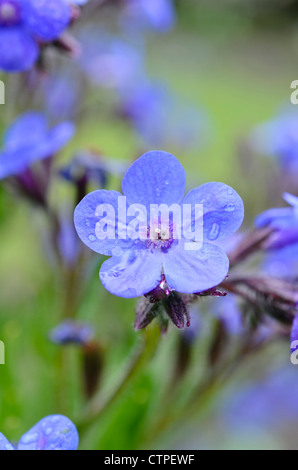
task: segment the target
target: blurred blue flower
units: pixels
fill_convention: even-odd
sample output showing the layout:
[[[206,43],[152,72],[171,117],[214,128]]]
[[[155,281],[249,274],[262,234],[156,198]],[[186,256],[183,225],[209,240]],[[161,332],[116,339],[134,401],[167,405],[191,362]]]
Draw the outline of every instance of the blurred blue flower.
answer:
[[[215,315],[216,316],[221,319],[228,333],[232,335],[238,335],[244,332],[243,316],[242,315],[239,307],[239,303],[238,299],[235,295],[228,293],[228,295],[224,297],[212,299],[213,303],[212,308]]]
[[[274,277],[285,278],[293,277],[297,277],[298,269],[298,242],[283,247],[267,250],[264,260],[262,264],[262,270],[267,274]]]
[[[230,236],[240,227],[244,216],[243,202],[235,190],[222,183],[209,183],[191,191],[184,197],[186,177],[183,167],[173,155],[159,151],[153,151],[145,154],[132,164],[123,178],[122,189],[128,205],[142,204],[150,214],[150,204],[176,204],[189,205],[194,210],[196,204],[203,204],[204,210],[203,222],[204,226],[203,244],[201,248],[189,251],[185,249],[186,238],[174,238],[175,227],[170,222],[168,238],[160,236],[153,238],[145,235],[145,239],[134,239],[128,236],[122,238],[118,236],[121,229],[121,223],[117,217],[106,222],[116,230],[115,238],[100,239],[97,235],[97,225],[101,219],[96,209],[103,204],[110,204],[117,216],[119,199],[122,195],[118,192],[101,190],[91,193],[84,198],[76,208],[74,219],[77,232],[82,241],[94,251],[112,257],[103,263],[100,272],[101,281],[107,290],[113,294],[124,298],[135,297],[148,293],[157,287],[161,282],[162,274],[171,289],[184,293],[198,293],[218,285],[226,277],[229,267],[229,261],[224,251],[213,243],[217,240]],[[157,234],[159,229],[148,225],[148,218],[144,217],[142,229],[144,233],[154,229]],[[195,224],[195,214],[193,210],[188,225]],[[155,223],[159,227],[160,219]]]
[[[62,0],[70,4],[81,6],[87,4],[89,0]]]
[[[284,197],[285,201],[292,207],[280,208],[276,208],[268,210],[258,216],[255,222],[257,227],[261,228],[268,226],[273,228],[274,232],[266,243],[265,247],[269,250],[280,249],[298,243],[298,197],[297,197],[285,192]]]
[[[75,230],[72,218],[70,215],[69,210],[63,209],[59,215],[59,231],[57,237],[58,246],[61,257],[64,262],[66,266],[71,267],[75,266],[81,253],[79,241]]]
[[[191,305],[190,305],[188,309],[189,311],[189,321],[190,325],[185,329],[181,330],[181,335],[184,341],[190,345],[194,343],[198,337],[200,333],[202,328],[202,324],[201,320],[197,306]]]
[[[43,114],[39,112],[30,111],[20,116],[6,131],[4,135],[3,142],[4,146],[0,154],[0,180],[12,176],[20,174],[36,161],[50,157],[64,147],[74,134],[75,128],[73,124],[69,122],[62,123],[51,129],[48,128],[47,120]]]
[[[40,421],[30,430],[22,436],[16,448],[16,449],[11,445],[4,435],[0,433],[0,450],[47,450],[45,451],[56,450],[77,450],[79,442],[79,438],[77,430],[73,423],[67,418],[61,415],[53,415],[44,418]]]
[[[167,88],[163,83],[146,81],[142,80],[131,88],[122,90],[120,94],[120,109],[122,114],[130,120],[137,132],[144,141],[151,146],[160,147],[174,146],[178,148],[189,148],[195,146],[198,142],[202,146],[205,142],[205,138],[208,133],[208,120],[206,114],[192,105],[188,105],[176,98]]]
[[[110,35],[96,27],[84,30],[78,35],[78,39],[81,45],[82,51],[78,59],[81,68],[91,81],[94,84],[110,88],[122,88],[138,81],[143,74],[144,64],[142,50],[141,48],[121,39]]]
[[[88,344],[92,340],[94,336],[94,332],[92,327],[88,324],[84,324],[70,319],[71,320],[66,320],[53,329],[50,333],[50,340],[57,344],[64,345],[73,344],[84,345]]]
[[[51,118],[55,121],[73,119],[77,116],[84,94],[84,89],[77,73],[72,68],[70,71],[68,67],[68,70],[62,69],[54,72],[56,74],[48,75],[42,85],[42,89],[43,107]]]
[[[262,426],[268,427],[271,431],[279,427],[281,423],[297,422],[298,412],[298,404],[297,400],[298,386],[296,371],[290,365],[277,370],[272,371],[269,376],[260,379],[258,383],[244,386],[224,402],[223,408],[226,419],[225,425],[229,424],[238,428],[242,426],[247,427],[251,425]]]
[[[111,175],[122,177],[127,169],[127,164],[124,162],[119,160],[108,158],[94,152],[84,152],[79,154],[69,162],[70,163],[60,170],[60,175],[66,180],[75,184],[94,182],[97,186],[104,188],[107,186],[108,178]]]
[[[125,19],[130,27],[130,29],[153,29],[160,32],[167,32],[175,25],[176,16],[174,6],[172,0],[125,0]]]
[[[298,170],[298,115],[296,111],[288,111],[286,110],[272,120],[258,126],[252,133],[251,140],[253,148],[258,152],[266,155],[273,156],[277,158],[282,168],[287,171]]]
[[[64,0],[0,0],[0,68],[8,72],[19,72],[29,69],[36,61],[39,55],[39,42],[43,41],[47,42],[55,40],[67,27],[71,18],[71,14],[69,6]]]

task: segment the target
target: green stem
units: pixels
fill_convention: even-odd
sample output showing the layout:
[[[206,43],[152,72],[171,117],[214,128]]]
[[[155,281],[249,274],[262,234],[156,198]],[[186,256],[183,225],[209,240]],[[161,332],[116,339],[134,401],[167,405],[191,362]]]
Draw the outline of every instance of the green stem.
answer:
[[[106,394],[101,393],[88,403],[81,416],[76,422],[79,432],[83,432],[97,421],[117,400],[123,392],[132,382],[139,373],[140,371],[144,370],[144,366],[151,360],[154,355],[161,337],[159,328],[155,326],[149,326],[144,332],[142,340],[137,346],[133,354],[125,368],[124,372],[110,393]]]

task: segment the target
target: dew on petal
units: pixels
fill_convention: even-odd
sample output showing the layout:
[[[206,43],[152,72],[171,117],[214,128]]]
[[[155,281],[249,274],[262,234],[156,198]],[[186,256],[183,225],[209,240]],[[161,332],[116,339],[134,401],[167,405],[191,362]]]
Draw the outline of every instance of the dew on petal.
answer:
[[[227,204],[225,207],[225,211],[228,212],[234,212],[236,208],[234,204]]]
[[[219,238],[220,229],[219,225],[216,223],[213,224],[208,236],[208,239],[211,241],[217,240],[218,236]]]
[[[24,444],[29,444],[37,440],[39,436],[37,433],[28,433],[30,434],[25,434],[21,439],[21,443]]]

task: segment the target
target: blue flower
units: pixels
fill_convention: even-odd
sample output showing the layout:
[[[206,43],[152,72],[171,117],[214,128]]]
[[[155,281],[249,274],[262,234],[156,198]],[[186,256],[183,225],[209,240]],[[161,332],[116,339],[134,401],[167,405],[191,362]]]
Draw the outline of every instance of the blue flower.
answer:
[[[200,249],[194,244],[188,252],[185,236],[181,238],[174,236],[176,227],[172,219],[168,227],[167,236],[160,228],[160,220],[148,226],[148,217],[144,219],[141,231],[146,236],[135,240],[133,236],[123,237],[121,215],[118,209],[120,193],[115,191],[99,190],[89,194],[80,202],[75,211],[74,222],[79,236],[84,243],[94,251],[112,257],[103,263],[100,272],[100,279],[107,290],[113,294],[124,298],[135,297],[148,293],[157,287],[164,278],[170,289],[185,293],[197,293],[216,286],[226,277],[229,267],[229,261],[224,251],[213,242],[230,236],[240,227],[244,216],[243,202],[234,189],[222,183],[209,183],[191,191],[184,197],[186,178],[185,171],[177,159],[171,154],[160,151],[153,151],[145,154],[132,164],[123,178],[122,189],[129,209],[135,204],[141,205],[140,213],[145,208],[147,215],[154,204],[176,205],[182,213],[184,207],[192,207],[188,222],[192,227],[197,221],[194,208],[198,204],[203,204],[204,214],[198,221],[203,223],[203,243]],[[117,215],[114,220],[112,215],[107,216],[107,226],[116,228],[115,237],[102,238],[98,236],[98,228],[102,221],[98,211],[104,204],[109,204]],[[155,236],[151,237],[151,229]],[[149,229],[149,239],[146,235]]]
[[[257,429],[265,426],[269,434],[274,432],[275,428],[279,430],[282,422],[283,428],[288,423],[297,423],[298,407],[297,400],[298,386],[296,378],[296,369],[287,364],[283,364],[281,368],[275,368],[268,376],[263,376],[257,384],[245,384],[234,394],[225,400],[222,409],[225,415],[221,417],[221,422],[224,418],[225,428],[229,425],[239,433],[242,426],[246,429],[252,429],[252,425]],[[291,433],[294,427],[290,427]]]
[[[119,160],[113,159],[91,152],[85,152],[78,155],[74,158],[64,167],[60,170],[60,174],[64,179],[77,185],[92,182],[100,187],[105,188],[111,175],[119,177],[123,177],[127,167],[125,163]]]
[[[50,337],[51,341],[57,344],[64,345],[72,344],[83,345],[90,343],[94,336],[93,328],[89,325],[80,323],[73,320],[66,320],[60,324],[56,327],[50,332]]]
[[[126,8],[125,10],[130,26],[134,28],[143,29],[153,29],[161,32],[165,32],[169,30],[174,26],[176,18],[174,6],[172,0],[126,0]]]
[[[47,113],[54,121],[61,120],[75,119],[80,109],[80,100],[78,100],[78,96],[83,97],[84,92],[82,84],[78,76],[72,68],[68,67],[68,70],[60,69],[58,72],[56,68],[54,75],[48,74],[44,80],[41,87],[43,102],[43,107]]]
[[[167,88],[163,83],[141,80],[136,84],[129,88],[120,91],[120,107],[122,114],[130,120],[139,135],[147,144],[161,148],[170,145],[174,145],[178,148],[189,148],[195,145],[200,141],[201,145],[204,140],[202,136],[208,133],[208,125],[205,113],[190,104],[181,103]]]
[[[290,112],[286,111],[273,119],[260,125],[253,131],[251,140],[253,148],[260,153],[276,157],[282,168],[288,171],[294,170],[297,171],[298,167],[298,114],[294,111]]]
[[[81,6],[87,4],[88,2],[88,0],[62,0],[70,4]]]
[[[97,27],[96,29],[92,28],[82,32],[77,36],[82,48],[82,54],[79,55],[78,61],[81,68],[88,77],[94,84],[110,88],[116,87],[121,89],[133,83],[137,83],[144,74],[143,52],[141,47],[136,47],[132,44],[117,37],[111,36]]]
[[[12,176],[20,174],[36,161],[50,157],[60,150],[70,140],[74,133],[75,129],[73,124],[69,122],[62,123],[51,129],[48,128],[47,122],[45,116],[41,113],[32,111],[21,115],[6,131],[4,135],[3,142],[4,146],[0,154],[0,180]]]
[[[236,296],[232,294],[229,294],[225,297],[216,299],[212,299],[214,303],[213,308],[215,315],[221,320],[225,327],[227,332],[231,335],[235,336],[239,335],[244,332],[244,328],[243,319],[239,306],[238,300]]]
[[[260,228],[268,226],[274,228],[274,232],[266,243],[265,248],[273,250],[284,248],[284,247],[298,243],[298,197],[292,195],[288,193],[284,193],[284,199],[292,207],[270,209],[259,215],[256,220],[256,226]]]
[[[15,449],[9,442],[4,435],[0,433],[0,450],[48,450],[46,451],[55,450],[77,450],[79,442],[79,438],[77,430],[73,423],[67,418],[61,415],[53,415],[44,418],[36,424],[33,428],[23,435]]]
[[[57,39],[60,35],[67,27],[71,18],[71,11],[69,5],[62,0],[0,0],[0,68],[8,72],[19,72],[29,69],[38,59],[40,50],[39,45],[39,41],[48,42]]]

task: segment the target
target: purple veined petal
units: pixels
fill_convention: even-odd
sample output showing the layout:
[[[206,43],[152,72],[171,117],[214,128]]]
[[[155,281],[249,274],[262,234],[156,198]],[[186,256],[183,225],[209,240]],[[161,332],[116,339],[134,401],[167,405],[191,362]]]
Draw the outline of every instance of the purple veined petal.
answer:
[[[4,28],[0,28],[0,69],[9,72],[21,72],[30,69],[36,61],[39,55],[39,48],[36,42],[25,30],[20,27],[9,27]]]
[[[255,225],[259,228],[265,227],[270,225],[274,228],[280,228],[280,229],[289,227],[298,224],[298,218],[295,214],[292,207],[288,207],[286,208],[276,208],[270,209],[260,214],[255,220]]]
[[[45,41],[51,41],[57,38],[66,29],[70,22],[71,14],[70,6],[65,2],[61,0],[23,0],[23,20],[28,30],[37,37]]]
[[[172,155],[166,152],[160,151],[152,151],[146,153],[133,163],[125,175],[122,182],[123,193],[127,198],[129,204],[137,203],[142,204],[149,209],[150,204],[160,204],[164,203],[170,205],[173,203],[180,203],[184,195],[186,179],[185,170],[177,159]]]
[[[119,198],[123,198],[120,192],[114,191],[98,190],[87,195],[78,205],[75,210],[74,219],[75,227],[80,238],[84,244],[94,251],[101,254],[109,256],[120,254],[123,250],[127,250],[133,245],[133,241],[127,238],[122,240],[118,236],[117,223],[118,225],[118,217],[117,219]],[[103,220],[104,216],[107,225],[105,230],[111,230],[111,236],[101,239],[98,235],[98,223]],[[102,205],[111,205],[111,211],[99,215],[98,208]],[[114,228],[114,237],[112,237],[112,231]]]
[[[283,196],[284,200],[290,205],[294,208],[297,208],[298,210],[298,197],[293,195],[289,193],[284,193]]]
[[[203,204],[203,219],[204,241],[214,241],[226,238],[230,236],[239,229],[243,221],[244,215],[244,207],[242,199],[234,189],[222,183],[211,182],[203,185],[189,192],[184,199],[182,205],[191,204],[192,208],[192,223],[195,218],[194,212],[196,204]]]
[[[228,258],[222,249],[212,244],[204,243],[201,249],[189,251],[185,249],[185,244],[182,239],[178,244],[169,250],[163,257],[163,267],[166,280],[170,288],[186,294],[198,293],[216,286],[224,280],[229,270],[229,262]]]
[[[71,122],[63,122],[55,127],[51,130],[50,130],[48,135],[49,147],[51,149],[50,154],[54,154],[64,147],[72,138],[76,131],[75,125]]]
[[[29,146],[30,144],[35,145],[39,144],[41,140],[43,140],[45,135],[47,131],[47,122],[46,118],[43,113],[36,111],[28,111],[15,120],[8,128],[4,134],[3,141],[5,148],[10,151],[21,147],[22,146]]]
[[[293,322],[291,334],[291,351],[292,353],[296,351],[298,347],[298,315],[296,315]]]
[[[157,287],[161,280],[162,268],[162,260],[159,253],[146,250],[132,250],[124,252],[122,256],[114,256],[103,263],[100,272],[100,279],[106,289],[111,293],[117,296],[125,298],[131,298],[138,297],[147,293]]]
[[[0,431],[0,451],[3,450],[14,450],[14,447],[12,445],[2,433]]]
[[[77,430],[73,423],[67,418],[61,415],[54,415],[41,419],[33,428],[23,435],[17,447],[17,450],[77,450],[79,442],[79,438]]]

